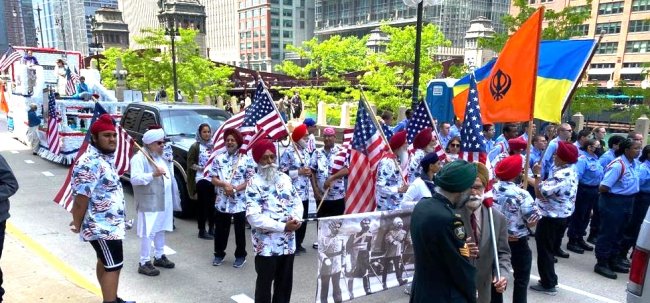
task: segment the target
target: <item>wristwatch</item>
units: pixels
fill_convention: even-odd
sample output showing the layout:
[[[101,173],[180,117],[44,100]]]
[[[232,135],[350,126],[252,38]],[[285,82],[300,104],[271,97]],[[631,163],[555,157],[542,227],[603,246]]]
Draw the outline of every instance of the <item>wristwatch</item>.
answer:
[[[533,174],[533,178],[539,178],[539,175],[537,174]]]
[[[234,186],[233,188],[233,194],[236,194],[237,192],[237,190]]]

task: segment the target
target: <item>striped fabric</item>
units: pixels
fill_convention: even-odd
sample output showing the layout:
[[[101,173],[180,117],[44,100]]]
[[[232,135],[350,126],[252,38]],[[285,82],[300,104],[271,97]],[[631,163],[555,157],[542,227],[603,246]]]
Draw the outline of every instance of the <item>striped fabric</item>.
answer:
[[[48,148],[50,152],[56,155],[60,153],[61,146],[58,123],[58,119],[56,109],[56,102],[55,98],[54,91],[50,90],[48,97],[48,121],[47,138]]]
[[[332,163],[331,171],[331,175],[335,174],[346,166],[346,161],[350,154],[350,148],[354,132],[354,129],[344,129],[344,136],[342,145],[342,149],[334,156]]]
[[[13,47],[9,46],[5,53],[4,53],[2,57],[0,57],[0,72],[4,71],[10,67],[13,63],[21,58],[21,56]]]

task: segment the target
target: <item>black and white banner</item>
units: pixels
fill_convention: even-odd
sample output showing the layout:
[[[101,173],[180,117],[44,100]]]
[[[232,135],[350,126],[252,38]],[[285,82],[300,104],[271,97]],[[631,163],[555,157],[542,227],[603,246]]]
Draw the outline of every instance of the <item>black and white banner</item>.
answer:
[[[319,219],[318,242],[319,246],[318,271],[316,302],[340,302],[382,291],[392,287],[400,286],[412,281],[414,268],[414,258],[410,230],[411,209],[407,210],[364,213],[331,217]]]

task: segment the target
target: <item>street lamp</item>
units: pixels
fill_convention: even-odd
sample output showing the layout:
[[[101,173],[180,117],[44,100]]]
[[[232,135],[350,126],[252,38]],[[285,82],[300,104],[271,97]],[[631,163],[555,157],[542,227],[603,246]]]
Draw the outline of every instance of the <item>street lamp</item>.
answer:
[[[36,12],[37,10],[39,26],[38,30],[40,34],[40,36],[41,46],[44,47],[44,42],[42,29],[41,18],[41,14],[42,8],[41,10],[40,5],[37,5]]]
[[[164,0],[159,2],[159,6],[162,6],[158,16],[159,22],[165,26],[165,34],[170,36],[171,43],[172,59],[172,66],[173,88],[174,101],[178,103],[178,89],[177,76],[176,61],[175,38],[179,34],[178,29],[178,25],[173,11],[168,10],[167,4]]]
[[[90,48],[94,48],[95,51],[94,51],[97,62],[97,68],[101,73],[101,69],[99,56],[100,50],[103,46],[102,44],[98,42],[97,31],[97,22],[95,16],[92,16],[90,22],[91,20],[91,29],[93,37],[94,42],[92,43],[92,47],[88,47]]]

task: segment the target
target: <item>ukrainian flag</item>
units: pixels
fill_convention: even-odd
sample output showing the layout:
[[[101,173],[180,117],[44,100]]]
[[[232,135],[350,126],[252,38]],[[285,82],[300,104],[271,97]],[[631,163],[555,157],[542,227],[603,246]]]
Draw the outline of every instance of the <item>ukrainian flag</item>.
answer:
[[[534,117],[541,120],[557,123],[561,122],[562,110],[575,86],[578,84],[580,75],[587,64],[595,48],[597,41],[593,39],[584,39],[582,40],[553,40],[541,42],[538,64],[534,112]],[[453,102],[455,115],[463,118],[467,96],[467,89],[469,85],[469,74],[455,83],[453,88],[454,96]],[[477,83],[489,76],[496,59],[494,59],[475,71]]]

